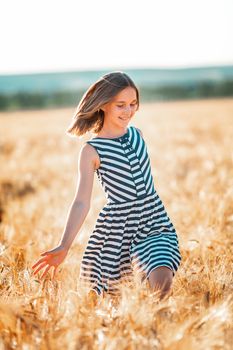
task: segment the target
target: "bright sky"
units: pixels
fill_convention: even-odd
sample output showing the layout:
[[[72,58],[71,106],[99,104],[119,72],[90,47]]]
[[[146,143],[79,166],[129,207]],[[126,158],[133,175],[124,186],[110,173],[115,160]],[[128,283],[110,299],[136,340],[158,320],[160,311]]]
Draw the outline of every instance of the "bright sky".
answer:
[[[232,17],[233,11],[233,0],[227,0],[108,0],[42,0],[38,1],[26,0],[8,0],[1,3],[0,32],[0,74],[77,70],[110,68],[115,69],[149,67],[153,68],[229,64],[233,64],[233,47],[232,43],[233,25]]]

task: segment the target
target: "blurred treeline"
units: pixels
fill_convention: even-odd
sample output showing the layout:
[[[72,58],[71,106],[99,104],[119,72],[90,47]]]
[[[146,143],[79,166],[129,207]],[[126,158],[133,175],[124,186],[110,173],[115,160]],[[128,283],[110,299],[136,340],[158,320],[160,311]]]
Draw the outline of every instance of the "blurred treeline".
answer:
[[[167,100],[194,99],[205,98],[228,97],[233,96],[233,76],[229,66],[227,71],[221,70],[221,66],[217,71],[197,68],[195,73],[195,68],[185,72],[171,71],[166,76],[167,70],[162,70],[158,74],[158,70],[152,70],[156,79],[153,82],[153,76],[149,75],[149,71],[144,70],[144,75],[142,70],[125,71],[133,78],[140,90],[140,102],[149,102]],[[77,105],[86,90],[98,77],[97,71],[91,77],[89,72],[89,82],[79,83],[77,79],[80,78],[81,72],[76,79],[76,86],[73,83],[76,72],[67,80],[67,73],[66,76],[66,84],[61,85],[65,78],[62,78],[62,73],[56,73],[56,80],[58,75],[60,85],[56,86],[57,80],[53,86],[46,89],[50,82],[48,73],[46,76],[45,86],[35,89],[39,74],[27,88],[18,86],[16,91],[10,86],[2,85],[7,83],[6,76],[1,87],[0,83],[0,110],[38,109],[60,107],[71,107]],[[99,76],[104,73],[99,71]],[[51,81],[54,79],[51,74]],[[220,75],[223,71],[225,75]],[[15,83],[16,79],[11,81]],[[14,84],[9,80],[10,84]],[[73,88],[68,87],[73,85]]]
[[[182,99],[192,99],[216,97],[222,97],[233,96],[233,80],[222,83],[214,84],[204,82],[187,87],[177,86],[167,86],[155,88],[147,87],[140,87],[141,102]],[[10,95],[0,94],[0,110],[15,110],[22,109],[64,107],[77,105],[85,91],[84,89],[77,91],[63,91],[48,93],[40,93],[20,92]]]

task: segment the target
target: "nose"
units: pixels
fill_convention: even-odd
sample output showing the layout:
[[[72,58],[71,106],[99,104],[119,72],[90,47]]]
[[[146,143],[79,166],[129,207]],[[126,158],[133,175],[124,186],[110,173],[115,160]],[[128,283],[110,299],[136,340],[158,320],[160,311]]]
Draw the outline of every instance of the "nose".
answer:
[[[127,107],[126,105],[124,108],[124,114],[128,116],[131,114],[131,110],[130,106]]]

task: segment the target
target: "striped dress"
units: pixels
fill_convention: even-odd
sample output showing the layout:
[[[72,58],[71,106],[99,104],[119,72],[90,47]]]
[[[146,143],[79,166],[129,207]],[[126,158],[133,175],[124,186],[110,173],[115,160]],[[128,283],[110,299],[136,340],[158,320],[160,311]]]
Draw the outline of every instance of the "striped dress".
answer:
[[[174,276],[181,262],[178,237],[176,231],[154,186],[150,162],[145,142],[137,128],[131,125],[127,129],[127,133],[118,138],[109,138],[95,137],[86,142],[95,148],[100,158],[100,167],[95,171],[103,188],[107,201],[99,213],[94,229],[90,236],[81,261],[79,279],[79,283],[87,284],[99,295],[104,292],[111,294],[118,294],[118,287],[120,282],[129,282],[135,270],[138,272],[142,281],[147,278],[154,269],[160,266],[165,266],[172,270]]]

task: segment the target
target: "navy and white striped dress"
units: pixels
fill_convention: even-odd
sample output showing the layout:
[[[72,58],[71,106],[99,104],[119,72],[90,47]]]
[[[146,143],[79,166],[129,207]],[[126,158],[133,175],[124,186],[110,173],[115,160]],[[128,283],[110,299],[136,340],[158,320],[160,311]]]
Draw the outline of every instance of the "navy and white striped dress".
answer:
[[[137,128],[131,125],[123,136],[115,138],[108,138],[96,137],[86,142],[95,147],[100,159],[100,167],[95,171],[105,192],[107,203],[99,213],[94,230],[91,234],[82,258],[79,277],[79,282],[90,285],[92,289],[100,295],[103,291],[110,294],[118,294],[117,286],[120,282],[129,281],[135,269],[141,274],[143,280],[148,277],[152,270],[160,266],[165,266],[171,269],[174,276],[181,262],[178,237],[176,231],[154,186],[150,162],[145,142]]]

